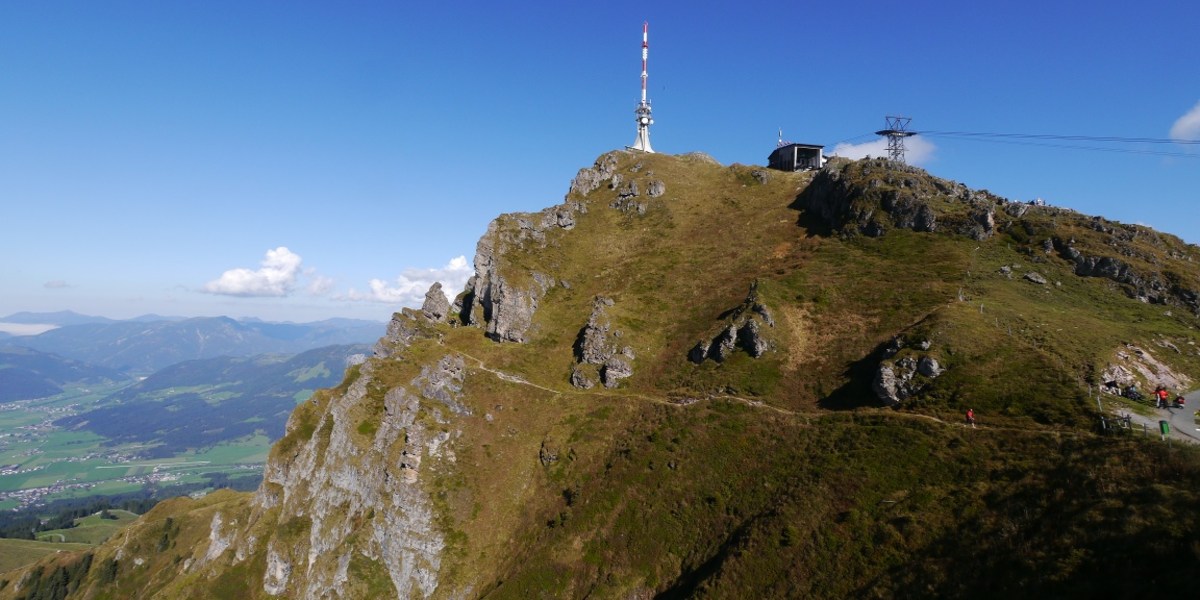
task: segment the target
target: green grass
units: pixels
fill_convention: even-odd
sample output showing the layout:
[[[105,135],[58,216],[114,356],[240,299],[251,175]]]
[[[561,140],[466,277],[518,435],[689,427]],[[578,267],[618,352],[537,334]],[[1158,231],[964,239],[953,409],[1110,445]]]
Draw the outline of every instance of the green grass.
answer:
[[[39,559],[48,555],[66,552],[85,550],[92,547],[88,544],[70,543],[66,544],[27,540],[0,538],[0,573],[2,573],[34,563]]]
[[[51,530],[37,533],[38,541],[57,542],[69,542],[96,545],[101,543],[136,519],[137,515],[124,510],[114,509],[108,512],[117,519],[103,519],[97,514],[75,520],[75,527],[69,529]]]

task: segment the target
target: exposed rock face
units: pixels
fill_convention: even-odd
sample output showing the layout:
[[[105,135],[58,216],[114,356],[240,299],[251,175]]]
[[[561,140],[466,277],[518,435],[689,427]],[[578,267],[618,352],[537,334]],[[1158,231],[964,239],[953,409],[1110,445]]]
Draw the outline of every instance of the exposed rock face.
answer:
[[[1109,279],[1119,284],[1129,297],[1145,302],[1159,304],[1172,304],[1185,306],[1196,312],[1200,312],[1200,293],[1186,287],[1181,283],[1170,284],[1158,273],[1141,273],[1128,262],[1111,256],[1089,256],[1078,250],[1069,241],[1065,242],[1056,239],[1053,243],[1059,250],[1059,255],[1065,259],[1073,262],[1075,275],[1086,277],[1097,277]]]
[[[923,356],[918,360],[917,367],[917,371],[922,375],[932,378],[939,376],[943,371],[938,361],[930,356]]]
[[[1004,210],[1009,215],[1015,218],[1021,218],[1029,211],[1030,205],[1021,203],[1011,203],[1006,206]]]
[[[569,230],[575,227],[577,215],[587,213],[587,203],[580,200],[606,184],[618,196],[609,205],[628,214],[644,215],[650,207],[642,198],[657,198],[666,193],[665,183],[652,177],[652,171],[644,171],[640,162],[623,174],[617,172],[620,152],[611,152],[598,158],[593,167],[580,170],[572,182],[566,203],[539,212],[504,215],[494,220],[478,243],[474,262],[475,273],[451,310],[457,310],[466,324],[486,327],[488,337],[498,341],[524,342],[541,298],[556,283],[553,277],[543,273],[511,271],[504,257],[516,249],[541,249],[551,242],[551,233],[556,230]]]
[[[627,213],[635,212],[639,215],[644,215],[647,209],[646,203],[636,201],[640,194],[639,187],[637,181],[631,180],[620,186],[621,179],[621,175],[614,175],[612,182],[613,189],[619,189],[616,199],[610,203],[610,207],[620,210]]]
[[[897,387],[897,380],[894,369],[889,365],[884,364],[880,366],[872,383],[872,388],[879,399],[889,406],[894,406],[899,404],[909,394],[901,392]]]
[[[770,347],[768,342],[762,336],[758,320],[752,318],[746,320],[744,326],[738,329],[737,334],[738,342],[738,346],[742,348],[753,357],[757,358],[763,355]]]
[[[597,296],[594,300],[592,312],[586,324],[581,330],[576,343],[576,358],[579,363],[590,364],[603,364],[606,359],[615,353],[615,348],[608,343],[608,336],[611,325],[604,308],[613,306],[614,302],[610,298]]]
[[[975,211],[972,218],[976,225],[972,230],[970,234],[972,238],[978,241],[982,241],[991,237],[995,232],[995,212],[989,207],[984,207]]]
[[[1101,373],[1101,386],[1103,390],[1118,394],[1127,386],[1142,383],[1147,386],[1164,385],[1170,390],[1183,390],[1191,388],[1192,379],[1185,373],[1176,371],[1164,362],[1158,360],[1150,351],[1138,346],[1127,344],[1115,352],[1115,362],[1107,364]]]
[[[427,319],[438,322],[445,321],[449,313],[450,304],[442,290],[442,286],[440,282],[435,282],[426,293],[421,312]]]
[[[648,183],[647,190],[647,194],[652,198],[660,197],[666,193],[666,188],[665,183],[659,180],[652,180]]]
[[[373,398],[375,361],[363,364],[359,378],[350,384],[344,395],[327,403],[325,412],[315,417],[311,437],[292,451],[275,455],[266,466],[263,483],[255,497],[251,520],[272,519],[278,524],[265,544],[267,566],[262,585],[267,594],[300,598],[344,597],[349,565],[355,554],[382,567],[390,577],[398,597],[428,597],[436,589],[438,571],[445,542],[434,522],[433,502],[417,482],[429,461],[455,460],[447,445],[454,434],[427,429],[427,421],[446,421],[441,409],[461,414],[468,412],[458,399],[465,375],[461,358],[451,355],[426,368],[407,386],[388,389],[382,397],[383,413],[375,430],[364,433],[359,421],[363,406],[380,401]],[[252,555],[259,541],[245,537],[235,556]],[[299,410],[289,422],[288,431],[293,434],[305,418]],[[433,418],[417,418],[423,412]]]
[[[993,235],[997,228],[996,207],[1007,205],[1006,200],[984,191],[973,191],[962,185],[930,176],[923,170],[882,159],[855,161],[834,159],[817,172],[811,183],[797,198],[797,206],[804,209],[833,229],[845,233],[859,233],[873,237],[884,236],[889,229],[907,229],[920,232],[948,231],[983,240]],[[943,217],[944,223],[939,222],[934,206],[938,203],[966,203],[969,209],[964,216]]]
[[[582,389],[590,389],[594,387],[595,383],[588,375],[586,369],[582,367],[583,366],[578,364],[573,368],[570,380],[570,382],[574,387]]]
[[[610,180],[614,175],[618,161],[617,155],[613,153],[608,153],[598,158],[593,167],[581,169],[571,183],[570,192],[579,194],[584,196],[598,188],[606,181]]]
[[[771,344],[764,336],[761,323],[773,328],[775,323],[767,307],[760,302],[757,289],[758,283],[754,282],[746,299],[741,305],[730,311],[726,325],[710,339],[700,341],[688,352],[688,359],[697,365],[709,359],[719,362],[727,360],[736,350],[740,349],[756,359],[771,349]]]
[[[631,364],[626,360],[619,356],[610,356],[604,363],[603,367],[600,372],[601,381],[606,388],[614,388],[618,386],[619,380],[633,376],[633,369]]]
[[[598,375],[600,381],[605,387],[612,388],[618,385],[619,380],[633,375],[632,361],[634,357],[633,348],[626,346],[619,350],[614,340],[621,338],[621,332],[613,328],[611,321],[605,310],[615,304],[610,298],[599,296],[594,299],[592,312],[587,322],[578,334],[574,348],[576,363],[571,376],[571,384],[577,388],[588,389],[594,386],[593,375]]]
[[[914,348],[907,348],[908,344],[902,337],[897,337],[882,349],[883,356],[872,382],[872,388],[878,398],[887,406],[895,406],[907,399],[917,395],[934,379],[943,374],[945,370],[934,356],[917,353],[928,351],[932,345],[928,340],[922,340],[913,344]],[[901,356],[893,361],[887,358]]]
[[[541,273],[527,273],[531,283],[520,285],[512,284],[502,272],[503,257],[508,251],[531,244],[542,247],[546,244],[546,233],[553,228],[568,229],[574,227],[574,213],[587,211],[583,204],[568,203],[533,214],[503,215],[490,223],[487,231],[478,243],[474,262],[476,274],[469,280],[461,302],[461,312],[467,324],[485,326],[487,335],[497,341],[523,342],[541,297],[556,282],[553,278]]]
[[[1036,284],[1043,285],[1047,284],[1047,280],[1044,276],[1039,273],[1032,271],[1028,271],[1023,277],[1027,280]]]
[[[389,323],[384,336],[374,345],[373,352],[376,357],[385,358],[390,356],[400,349],[408,347],[415,339],[422,335],[420,325],[413,311],[407,308],[395,314]]]

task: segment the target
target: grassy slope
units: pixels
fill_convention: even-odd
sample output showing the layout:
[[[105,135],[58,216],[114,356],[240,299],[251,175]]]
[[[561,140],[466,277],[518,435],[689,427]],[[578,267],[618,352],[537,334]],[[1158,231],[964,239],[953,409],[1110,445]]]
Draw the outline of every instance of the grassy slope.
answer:
[[[499,597],[612,595],[643,587],[682,597],[706,588],[725,598],[747,594],[839,596],[934,588],[950,595],[981,586],[979,579],[954,586],[954,569],[984,570],[1007,591],[1030,586],[1067,592],[1091,581],[1101,563],[1153,571],[1153,562],[1116,560],[1121,541],[1165,535],[1186,562],[1198,559],[1173,528],[1196,532],[1194,519],[1112,522],[1112,506],[1149,511],[1148,488],[1172,497],[1172,510],[1195,506],[1195,455],[1185,452],[1166,479],[1155,448],[1091,439],[1092,405],[1085,392],[1113,351],[1124,342],[1148,344],[1164,335],[1180,345],[1195,339],[1194,320],[1128,299],[1108,280],[1078,278],[1065,260],[1031,251],[1042,240],[1027,229],[1056,231],[1067,218],[1031,214],[1017,236],[1002,233],[983,243],[959,236],[893,230],[881,239],[817,237],[796,224],[800,216],[787,207],[807,176],[776,173],[761,186],[739,168],[722,169],[657,155],[637,158],[669,191],[641,217],[609,209],[602,190],[574,229],[510,263],[512,271],[540,270],[571,283],[547,293],[526,346],[478,345],[471,349],[490,364],[521,372],[537,383],[583,399],[566,388],[574,336],[586,321],[595,294],[617,301],[609,313],[639,357],[620,402],[604,392],[591,393],[608,411],[558,435],[581,440],[570,463],[541,473],[541,503],[524,499],[528,521],[517,547],[535,548],[496,567]],[[873,425],[812,411],[874,406],[868,383],[875,362],[864,357],[899,333],[929,341],[948,373],[901,410],[955,423],[969,405],[992,430],[964,441],[953,427],[928,421],[903,422],[891,411],[872,417]],[[740,303],[754,279],[779,323],[773,333],[781,351],[757,362],[740,355],[722,365],[686,363],[686,349],[718,327],[717,316]],[[728,393],[758,400],[790,412],[739,409],[736,404],[700,409],[655,406],[645,401]],[[897,526],[875,504],[899,493],[911,507]],[[1165,357],[1179,369],[1200,374],[1195,354]],[[1019,277],[1032,267],[1050,279],[1043,287]],[[771,540],[787,530],[805,539],[789,541],[784,552]],[[917,558],[927,561],[923,575],[899,567]],[[991,553],[1025,552],[1031,562],[993,557]],[[1067,229],[1086,248],[1089,228]],[[1014,279],[999,274],[1001,265],[1019,265]],[[674,420],[677,436],[652,422]],[[1166,561],[1167,551],[1142,552]]]
[[[46,542],[33,540],[7,539],[0,539],[0,574],[32,563],[44,556],[61,552],[71,552],[88,548],[89,544],[71,543],[66,544]]]
[[[721,167],[678,157],[624,155],[618,171],[641,182],[663,179],[668,193],[647,203],[645,216],[608,207],[615,194],[605,188],[591,193],[573,231],[548,231],[546,246],[508,252],[501,267],[510,282],[528,281],[533,270],[570,282],[546,292],[525,344],[494,344],[473,328],[438,327],[441,341],[424,340],[377,370],[379,392],[411,380],[422,366],[452,351],[465,355],[469,372],[464,395],[475,416],[453,423],[461,432],[455,468],[423,474],[448,541],[439,596],[470,586],[474,595],[496,598],[721,597],[1055,596],[1138,595],[1143,588],[1187,590],[1183,577],[1199,564],[1200,460],[1192,449],[1092,436],[1087,386],[1120,345],[1167,339],[1183,349],[1196,340],[1195,319],[1132,300],[1108,280],[1075,277],[1068,262],[1038,250],[1049,231],[1078,238],[1079,248],[1107,247],[1096,231],[1063,216],[1036,213],[983,243],[958,236],[893,230],[881,238],[822,236],[807,228],[791,203],[811,175],[775,173],[761,185],[746,167]],[[249,497],[224,493],[202,500],[160,504],[122,544],[151,563],[143,570],[122,565],[116,587],[91,583],[97,597],[118,597],[133,590],[162,589],[168,594],[261,596],[261,555],[210,579],[177,574],[190,546],[205,538],[214,509],[236,515]],[[636,354],[635,374],[617,390],[574,390],[568,384],[574,342],[598,294],[616,300],[608,314]],[[926,340],[947,372],[899,410],[880,410],[869,388],[874,351],[897,335]],[[721,314],[741,304],[754,280],[778,324],[767,332],[777,350],[755,361],[739,353],[722,365],[687,363],[687,349],[721,328]],[[298,409],[294,430],[272,453],[319,432],[306,424],[336,396],[323,392]],[[356,594],[388,589],[375,562],[353,562]],[[1196,354],[1164,354],[1158,358],[1200,377]],[[957,423],[968,404],[978,411],[982,428],[969,431]],[[367,434],[378,415],[370,401],[354,416]],[[1019,278],[1032,267],[1052,284],[1040,287]],[[486,369],[521,375],[529,384],[508,382]],[[97,566],[114,554],[111,541],[96,552]],[[1011,280],[998,273],[1000,265],[1021,265]],[[1179,250],[1146,243],[1146,255]],[[166,533],[171,551],[153,552]]]
[[[101,543],[133,521],[139,516],[131,512],[118,509],[108,511],[117,519],[104,519],[100,517],[99,513],[75,520],[75,527],[68,529],[48,530],[37,534],[39,540],[55,542],[74,542],[94,545]]]

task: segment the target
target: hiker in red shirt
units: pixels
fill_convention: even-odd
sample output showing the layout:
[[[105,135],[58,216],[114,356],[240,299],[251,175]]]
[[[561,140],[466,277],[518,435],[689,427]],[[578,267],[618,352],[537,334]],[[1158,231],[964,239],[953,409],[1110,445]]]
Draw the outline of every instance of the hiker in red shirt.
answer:
[[[969,408],[966,412],[966,422],[973,428],[975,428],[975,417],[973,409]]]
[[[1165,387],[1165,386],[1160,385],[1156,388],[1157,406],[1159,408],[1167,408],[1167,401],[1169,394]]]

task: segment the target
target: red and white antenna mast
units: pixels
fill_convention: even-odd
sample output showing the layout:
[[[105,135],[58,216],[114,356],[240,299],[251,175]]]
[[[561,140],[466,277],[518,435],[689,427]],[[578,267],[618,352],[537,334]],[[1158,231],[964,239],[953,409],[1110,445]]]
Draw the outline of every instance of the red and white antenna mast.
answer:
[[[643,28],[642,52],[641,99],[635,110],[638,129],[636,142],[629,148],[653,154],[649,138],[649,126],[654,123],[651,114],[651,107],[647,97],[647,87],[648,31],[648,23],[644,21]]]

